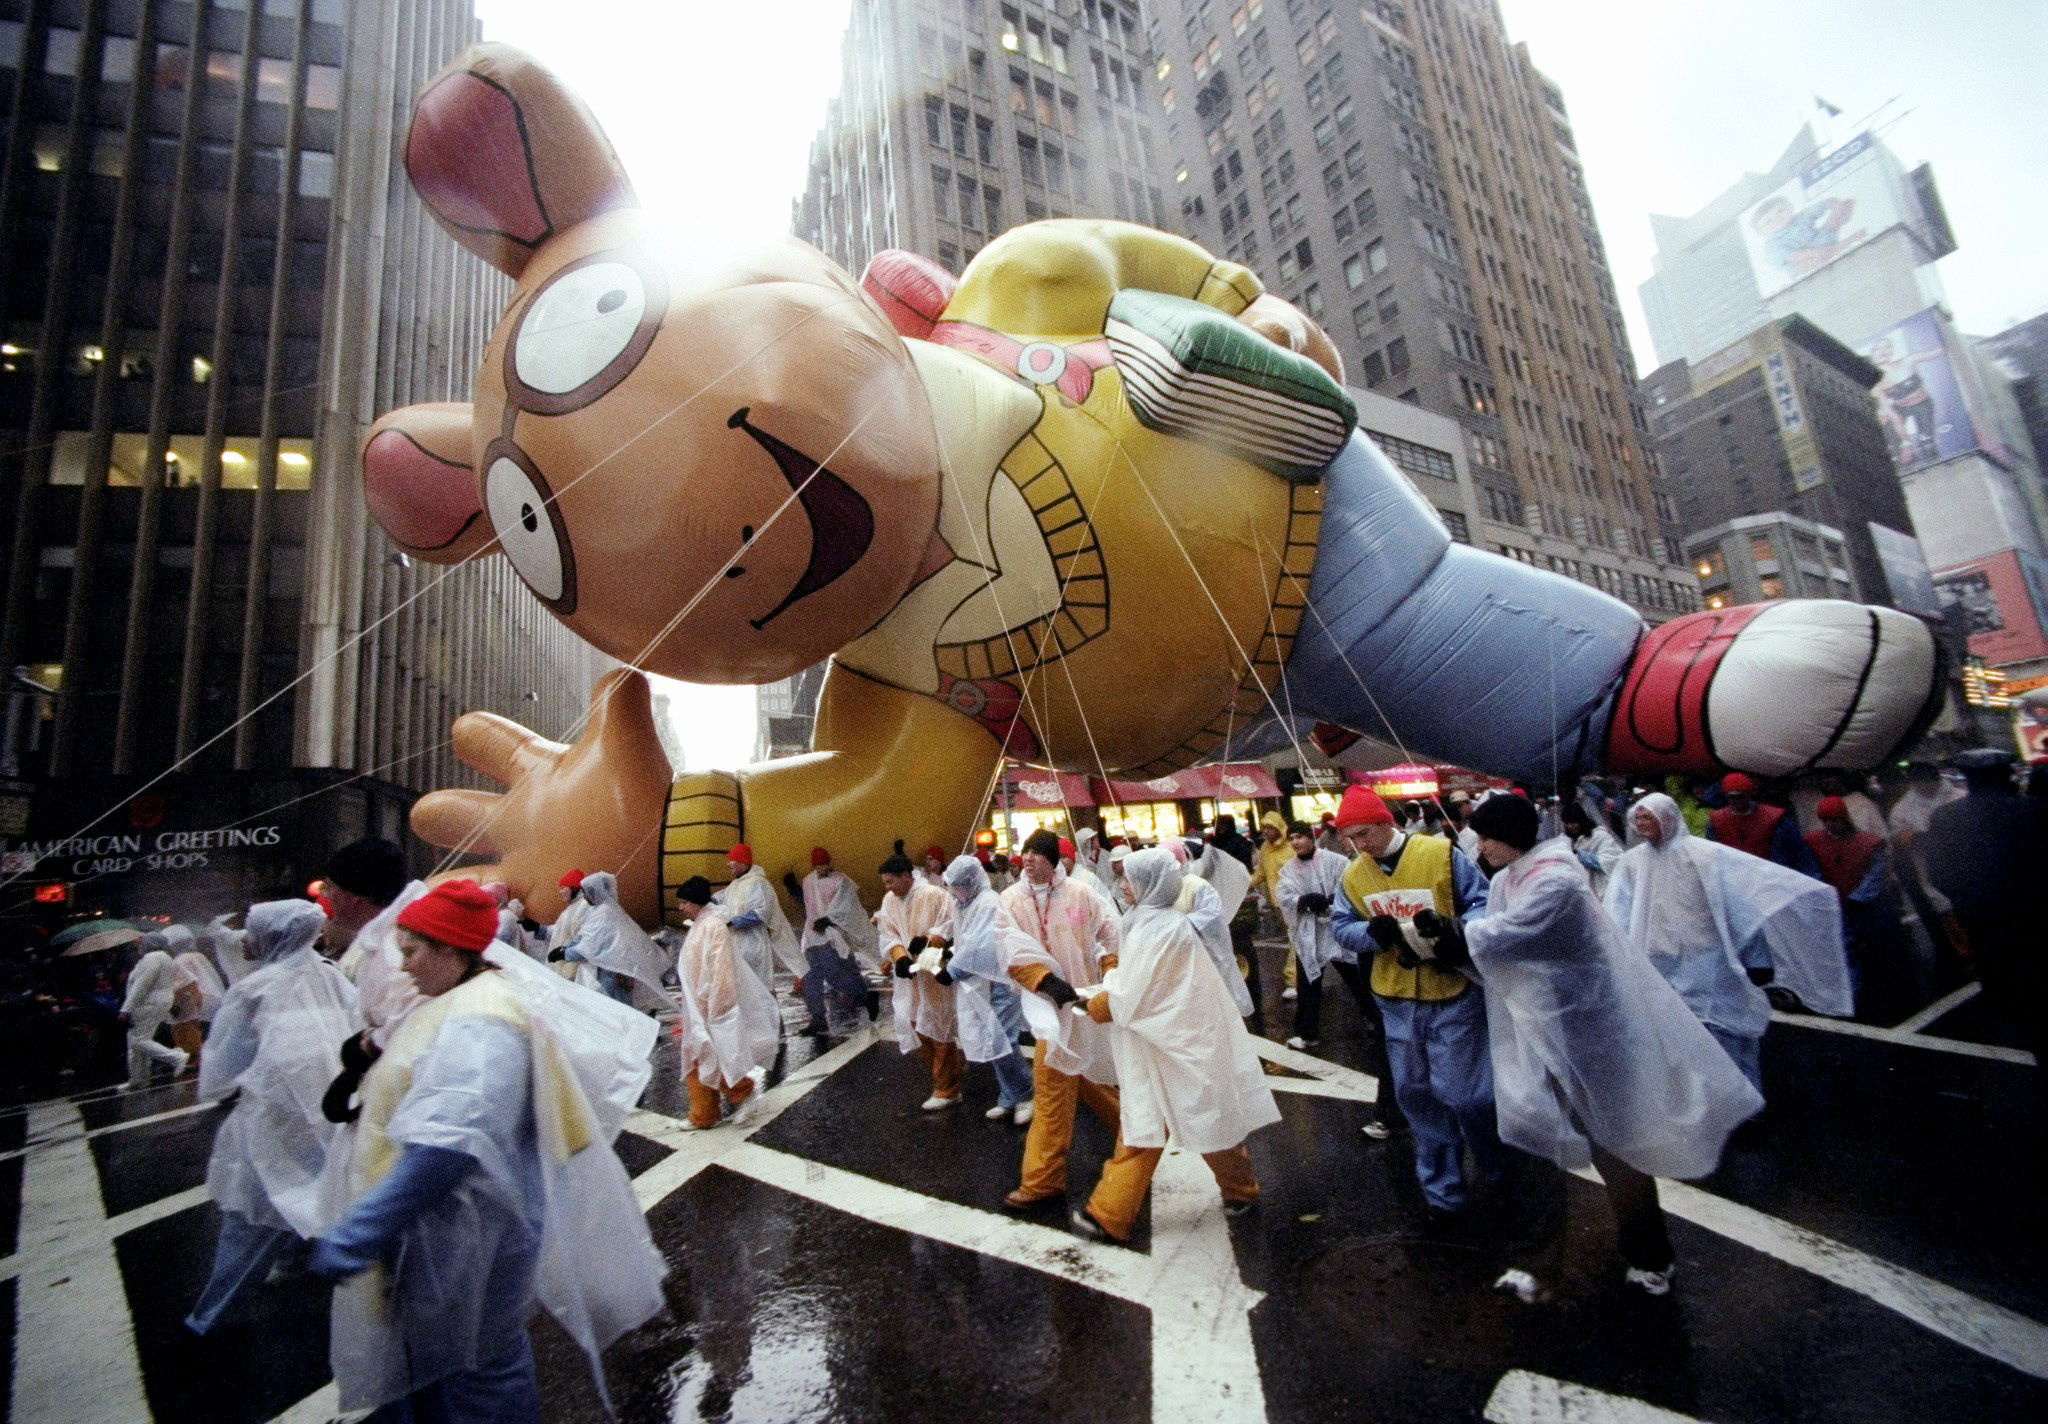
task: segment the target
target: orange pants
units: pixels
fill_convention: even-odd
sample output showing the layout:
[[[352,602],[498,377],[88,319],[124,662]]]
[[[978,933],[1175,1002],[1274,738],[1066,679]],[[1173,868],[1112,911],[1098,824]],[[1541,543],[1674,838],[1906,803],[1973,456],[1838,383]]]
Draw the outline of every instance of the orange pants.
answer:
[[[718,1083],[704,1084],[694,1067],[686,1073],[685,1083],[689,1104],[689,1121],[699,1128],[715,1126],[721,1119],[720,1102],[735,1107],[750,1096],[755,1086],[752,1078],[743,1078],[737,1085],[728,1087]]]
[[[197,1020],[169,1024],[173,1045],[188,1054],[187,1071],[197,1072],[200,1061],[203,1043],[203,1031],[201,1023]]]
[[[960,1095],[965,1061],[963,1052],[957,1044],[938,1041],[919,1035],[917,1045],[917,1055],[929,1073],[933,1084],[933,1096],[946,1099],[956,1098]]]
[[[1119,1145],[1118,1155],[1130,1154],[1130,1164],[1113,1177],[1110,1169],[1118,1159],[1106,1165],[1103,1176],[1088,1201],[1086,1210],[1109,1235],[1120,1241],[1128,1240],[1163,1150],[1159,1148],[1129,1148]],[[1204,1162],[1209,1166],[1226,1201],[1252,1201],[1261,1194],[1245,1146],[1204,1154]]]
[[[1077,1103],[1083,1103],[1118,1136],[1112,1156],[1105,1164],[1096,1191],[1112,1200],[1134,1192],[1134,1199],[1141,1202],[1150,1180],[1152,1166],[1141,1161],[1142,1152],[1122,1145],[1119,1100],[1117,1089],[1048,1068],[1044,1061],[1044,1043],[1038,1043],[1033,1054],[1034,1115],[1027,1132],[1018,1195],[1039,1200],[1065,1194],[1067,1165]]]

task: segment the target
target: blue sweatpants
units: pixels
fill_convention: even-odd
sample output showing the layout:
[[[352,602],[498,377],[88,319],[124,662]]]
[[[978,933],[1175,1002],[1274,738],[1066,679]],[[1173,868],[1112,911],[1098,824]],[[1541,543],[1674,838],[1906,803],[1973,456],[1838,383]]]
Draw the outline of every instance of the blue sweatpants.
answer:
[[[208,1333],[248,1289],[263,1284],[272,1268],[292,1255],[304,1243],[290,1230],[258,1225],[236,1212],[222,1212],[211,1276],[184,1324],[199,1336]]]
[[[1427,1002],[1373,996],[1380,1007],[1396,1098],[1413,1131],[1417,1176],[1429,1206],[1453,1212],[1466,1205],[1466,1185],[1460,1156],[1463,1145],[1471,1148],[1483,1178],[1493,1179],[1505,1163],[1497,1132],[1489,1045],[1483,995],[1473,987],[1453,999]]]
[[[803,979],[803,998],[814,1023],[829,1023],[825,991],[829,988],[841,1001],[842,1017],[848,1020],[863,1009],[869,988],[857,962],[836,952],[829,944],[812,944],[805,951],[808,970]]]
[[[363,1424],[536,1424],[540,1416],[537,1384],[529,1337],[523,1328],[504,1337],[492,1358],[479,1361],[476,1369],[453,1373],[403,1399],[393,1401],[372,1412]]]
[[[997,1079],[999,1091],[998,1105],[1005,1108],[1013,1108],[1033,1097],[1033,1079],[1031,1058],[1014,1048],[1006,1057],[996,1060],[990,1065]]]

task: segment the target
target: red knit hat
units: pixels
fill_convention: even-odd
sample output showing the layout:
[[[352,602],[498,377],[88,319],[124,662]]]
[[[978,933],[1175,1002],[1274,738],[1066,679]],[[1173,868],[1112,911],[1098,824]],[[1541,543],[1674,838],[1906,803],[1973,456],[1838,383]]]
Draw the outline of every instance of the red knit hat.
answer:
[[[831,858],[828,851],[823,846],[815,846],[810,853],[810,864],[815,868],[829,863]]]
[[[1076,857],[1076,848],[1073,842],[1065,837],[1060,837],[1058,844],[1060,857],[1070,859]]]
[[[1394,824],[1393,816],[1383,799],[1369,787],[1353,785],[1346,789],[1335,817],[1336,828],[1341,832],[1369,824]]]
[[[942,846],[932,845],[927,847],[924,853],[924,859],[937,859],[944,862],[948,859]]]
[[[1754,780],[1749,776],[1740,772],[1731,772],[1723,777],[1719,788],[1725,794],[1754,794],[1756,787]]]
[[[728,861],[750,866],[754,864],[753,854],[749,846],[744,843],[737,843],[729,850],[726,857]]]
[[[397,916],[396,926],[461,950],[480,953],[492,943],[498,926],[498,909],[491,895],[471,878],[443,882],[406,906]]]
[[[572,868],[561,876],[558,882],[559,889],[572,890],[580,888],[584,879],[584,872],[580,869]]]
[[[1851,819],[1845,800],[1839,796],[1826,796],[1819,801],[1816,813],[1821,820],[1840,820],[1847,821]]]

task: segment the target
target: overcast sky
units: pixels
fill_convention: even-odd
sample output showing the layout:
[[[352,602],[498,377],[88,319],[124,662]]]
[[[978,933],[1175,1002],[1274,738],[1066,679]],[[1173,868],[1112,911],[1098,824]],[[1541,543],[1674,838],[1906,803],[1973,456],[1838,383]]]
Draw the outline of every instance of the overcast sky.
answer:
[[[1885,141],[1908,163],[1931,160],[1961,249],[1939,268],[1959,324],[1982,335],[2047,309],[2048,112],[2042,63],[2048,52],[2048,0],[1712,0],[1500,0],[1509,33],[1564,90],[1640,368],[1655,364],[1636,289],[1651,270],[1650,212],[1692,213],[1749,171],[1768,168],[1822,96],[1842,110],[1840,138],[1875,112]],[[646,202],[713,252],[782,234],[804,179],[809,146],[836,91],[848,0],[761,0],[741,5],[666,0],[476,0],[486,35],[529,48],[582,93],[607,128]],[[754,730],[750,690],[677,691],[677,722],[693,767],[734,766],[749,757]]]

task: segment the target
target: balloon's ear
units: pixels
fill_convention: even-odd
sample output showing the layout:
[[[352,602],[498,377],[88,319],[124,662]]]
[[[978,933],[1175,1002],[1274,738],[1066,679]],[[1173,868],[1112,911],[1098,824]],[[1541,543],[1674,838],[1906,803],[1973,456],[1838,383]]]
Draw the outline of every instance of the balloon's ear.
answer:
[[[409,178],[432,214],[458,243],[516,279],[539,246],[554,235],[609,210],[637,205],[637,198],[608,140],[587,108],[555,76],[522,51],[503,44],[474,45],[426,85],[416,103],[403,157]]]
[[[435,403],[402,408],[384,415],[374,425],[361,450],[365,499],[375,519],[405,553],[432,563],[457,563],[484,549],[495,537],[481,505],[473,462],[473,408],[467,403]]]

